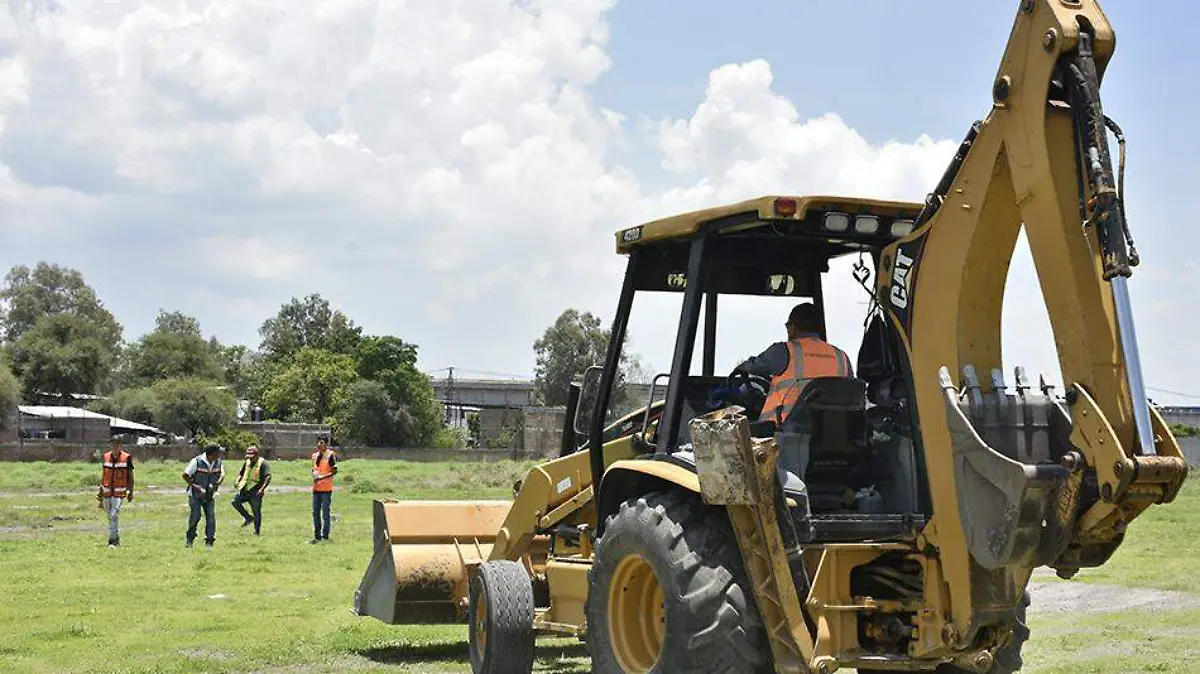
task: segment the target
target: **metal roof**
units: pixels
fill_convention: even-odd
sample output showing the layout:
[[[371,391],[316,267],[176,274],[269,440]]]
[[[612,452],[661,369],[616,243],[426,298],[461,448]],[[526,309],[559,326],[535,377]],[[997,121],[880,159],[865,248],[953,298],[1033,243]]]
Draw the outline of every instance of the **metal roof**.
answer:
[[[694,234],[706,223],[722,218],[738,215],[753,216],[756,223],[738,227],[766,227],[769,221],[788,220],[803,221],[810,210],[823,211],[830,210],[855,214],[871,214],[910,219],[915,218],[923,207],[922,203],[820,195],[812,196],[786,196],[770,195],[730,204],[673,215],[616,231],[617,253],[628,253],[632,247],[659,240],[687,238]],[[777,202],[786,202],[789,210],[781,213]]]
[[[109,420],[110,427],[116,429],[147,432],[166,435],[166,433],[154,427],[136,422],[107,415],[80,408],[65,406],[28,406],[23,405],[18,406],[20,413],[41,418],[59,419],[78,418],[105,419]]]

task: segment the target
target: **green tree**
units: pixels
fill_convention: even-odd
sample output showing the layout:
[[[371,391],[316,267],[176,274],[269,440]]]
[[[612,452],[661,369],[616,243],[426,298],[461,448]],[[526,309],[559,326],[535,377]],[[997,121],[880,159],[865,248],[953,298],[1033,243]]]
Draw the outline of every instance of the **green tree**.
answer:
[[[92,402],[87,407],[93,411],[149,425],[158,425],[157,415],[160,407],[160,402],[154,388],[149,387],[123,389],[106,398]]]
[[[318,423],[323,422],[332,416],[337,403],[349,385],[358,378],[354,359],[350,356],[304,346],[292,358],[270,381],[263,394],[263,406],[276,418],[288,421]]]
[[[156,382],[151,388],[157,400],[155,415],[156,425],[165,431],[195,437],[200,434],[213,435],[234,423],[236,403],[234,395],[213,382],[194,378],[169,379]]]
[[[21,400],[21,386],[19,381],[12,372],[4,355],[0,351],[0,429],[5,429],[9,417],[9,413]]]
[[[154,330],[144,336],[127,350],[125,368],[125,385],[144,386],[161,380],[191,378],[218,380],[224,377],[212,346],[202,335],[198,321],[194,318],[178,312],[164,312],[160,310]]]
[[[348,386],[337,406],[336,420],[339,436],[359,445],[370,446],[397,446],[405,444],[403,437],[405,420],[399,415],[385,386],[378,381],[358,380]]]
[[[604,364],[609,332],[601,326],[601,320],[589,312],[582,313],[575,309],[566,309],[533,345],[536,357],[535,376],[535,394],[541,403],[547,405],[566,405],[570,384],[580,378],[589,366]]]
[[[282,306],[277,315],[265,321],[259,330],[262,341],[260,349],[267,358],[278,361],[287,359],[306,347],[348,355],[353,354],[361,337],[362,329],[354,324],[345,314],[332,308],[329,302],[318,294],[312,294],[302,299],[294,298]]]
[[[0,324],[2,324],[4,340],[10,344],[17,342],[24,334],[34,329],[37,323],[45,316],[66,314],[76,316],[92,325],[92,333],[107,350],[114,352],[121,339],[122,328],[113,315],[105,308],[79,271],[40,261],[33,269],[23,265],[14,266],[8,273],[0,290]]]
[[[11,349],[14,369],[23,382],[26,399],[34,400],[41,396],[63,396],[73,393],[95,392],[107,376],[115,354],[108,345],[106,328],[74,313],[43,314],[30,329],[23,331]]]
[[[361,339],[356,351],[357,359],[357,372],[362,379],[378,382],[383,386],[392,404],[398,431],[396,443],[411,446],[427,446],[432,443],[442,423],[442,415],[438,407],[433,386],[428,376],[416,368],[417,347],[393,336],[368,336]]]
[[[567,308],[534,344],[535,358],[535,396],[542,405],[566,405],[571,383],[581,381],[587,369],[593,365],[604,366],[611,331],[602,327],[600,319],[591,313]],[[641,357],[629,351],[627,334],[606,415],[609,422],[643,405],[644,401],[635,399],[626,382],[643,382],[649,379],[648,371]],[[582,423],[586,426],[594,405],[594,397],[598,390],[598,379],[585,388],[580,402]]]
[[[213,348],[218,366],[222,373],[222,380],[234,390],[241,398],[250,396],[251,384],[250,371],[255,357],[245,345],[232,345],[224,346],[217,343]]]

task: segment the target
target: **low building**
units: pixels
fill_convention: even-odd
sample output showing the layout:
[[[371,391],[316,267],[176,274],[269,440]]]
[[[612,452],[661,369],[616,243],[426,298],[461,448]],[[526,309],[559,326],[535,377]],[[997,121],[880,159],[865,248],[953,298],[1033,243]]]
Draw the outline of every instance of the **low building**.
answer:
[[[64,406],[19,405],[18,432],[21,441],[59,441],[67,443],[92,444],[104,443],[113,435],[121,434],[142,437],[148,436],[161,437],[168,434],[152,426],[79,408]]]

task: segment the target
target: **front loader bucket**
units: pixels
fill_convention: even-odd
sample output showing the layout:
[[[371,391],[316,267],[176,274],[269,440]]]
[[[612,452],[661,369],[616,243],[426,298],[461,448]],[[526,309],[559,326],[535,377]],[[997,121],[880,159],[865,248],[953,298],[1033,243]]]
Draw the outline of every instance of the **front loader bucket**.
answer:
[[[512,504],[507,501],[411,501],[375,500],[374,505],[374,553],[355,595],[354,610],[359,616],[370,616],[390,624],[444,624],[462,622],[465,618],[468,593],[468,566],[487,560],[498,532]]]

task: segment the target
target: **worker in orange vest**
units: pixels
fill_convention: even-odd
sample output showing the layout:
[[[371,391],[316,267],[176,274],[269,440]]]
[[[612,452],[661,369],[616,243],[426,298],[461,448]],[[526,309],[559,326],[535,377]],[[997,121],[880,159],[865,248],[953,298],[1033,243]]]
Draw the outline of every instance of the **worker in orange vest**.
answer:
[[[106,511],[109,524],[109,535],[108,544],[110,548],[120,547],[119,515],[124,499],[132,502],[134,495],[134,468],[132,456],[123,450],[120,436],[113,436],[110,440],[110,449],[103,454],[101,484],[97,495],[98,505]]]
[[[770,379],[770,389],[758,421],[775,421],[779,427],[784,424],[808,382],[813,378],[833,376],[853,377],[850,359],[844,351],[820,338],[821,313],[813,303],[795,305],[786,321],[787,341],[773,344],[761,354],[742,363],[736,369]]]
[[[314,531],[314,536],[310,544],[329,539],[331,520],[331,502],[334,485],[334,476],[338,472],[335,452],[329,448],[325,437],[318,437],[317,451],[312,454],[312,508]]]

